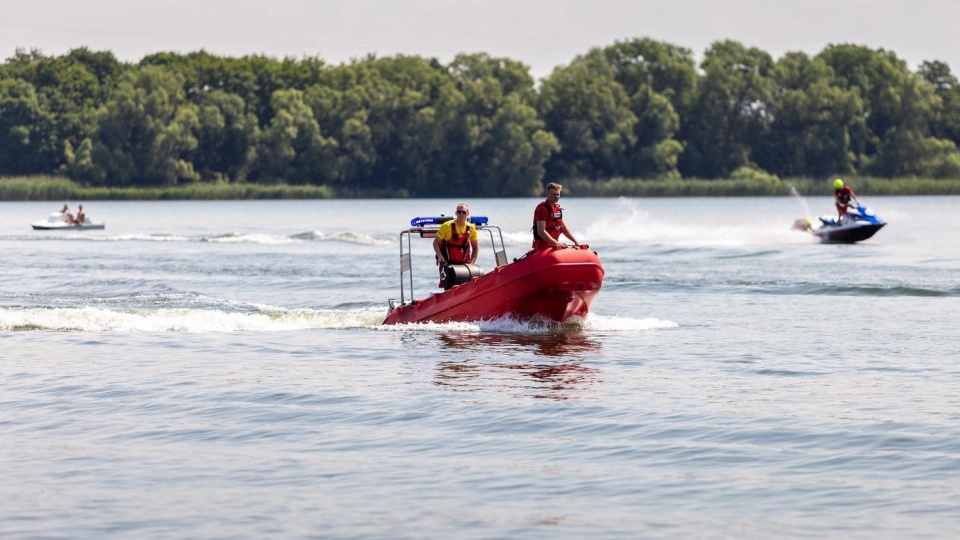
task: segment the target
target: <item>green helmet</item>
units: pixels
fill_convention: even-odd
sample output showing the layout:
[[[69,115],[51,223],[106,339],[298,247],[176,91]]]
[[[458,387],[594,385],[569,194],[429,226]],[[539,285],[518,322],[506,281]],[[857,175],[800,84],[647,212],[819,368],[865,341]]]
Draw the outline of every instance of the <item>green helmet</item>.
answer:
[[[834,180],[833,185],[835,189],[842,189],[844,185],[844,182],[840,179],[839,178]]]

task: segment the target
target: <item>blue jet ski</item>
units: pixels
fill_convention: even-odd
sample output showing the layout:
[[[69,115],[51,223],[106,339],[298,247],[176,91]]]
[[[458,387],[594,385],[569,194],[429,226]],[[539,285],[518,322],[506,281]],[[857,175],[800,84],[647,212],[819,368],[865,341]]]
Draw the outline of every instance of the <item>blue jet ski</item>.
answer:
[[[846,218],[839,220],[835,217],[820,216],[821,227],[809,231],[819,238],[822,243],[838,244],[842,243],[849,244],[869,239],[878,231],[887,224],[868,208],[864,206],[859,206],[855,209],[849,207]]]

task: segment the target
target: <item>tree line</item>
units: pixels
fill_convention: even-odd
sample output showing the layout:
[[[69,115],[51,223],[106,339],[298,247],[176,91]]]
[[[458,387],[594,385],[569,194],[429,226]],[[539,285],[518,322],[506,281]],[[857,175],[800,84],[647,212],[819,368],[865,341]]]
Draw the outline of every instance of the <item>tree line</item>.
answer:
[[[87,187],[160,187],[204,183],[285,184],[327,186],[339,193],[388,193],[415,196],[527,196],[540,193],[543,182],[626,179],[822,178],[834,175],[960,179],[960,85],[945,63],[929,60],[914,72],[892,52],[850,44],[830,45],[814,56],[795,51],[778,59],[732,40],[713,43],[698,66],[690,49],[641,37],[590,50],[538,82],[521,62],[482,54],[461,54],[448,64],[417,56],[369,57],[334,66],[314,57],[277,59],[265,56],[221,57],[204,52],[152,54],[135,63],[120,62],[111,52],[79,48],[59,57],[20,49],[0,66],[0,175],[64,175]]]

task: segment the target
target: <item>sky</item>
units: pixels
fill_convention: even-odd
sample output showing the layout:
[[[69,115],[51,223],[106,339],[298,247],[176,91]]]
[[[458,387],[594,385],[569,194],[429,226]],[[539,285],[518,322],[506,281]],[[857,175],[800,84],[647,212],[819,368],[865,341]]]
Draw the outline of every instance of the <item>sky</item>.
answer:
[[[512,59],[527,65],[536,80],[548,76],[555,67],[569,64],[578,55],[625,40],[646,37],[690,49],[699,63],[712,42],[729,39],[766,51],[776,59],[793,50],[815,55],[831,44],[849,43],[893,51],[914,70],[924,61],[938,60],[947,63],[956,76],[960,69],[960,0],[403,0],[96,0],[0,0],[0,60],[7,60],[20,48],[55,56],[80,47],[113,52],[121,61],[136,62],[151,53],[204,51],[223,56],[262,54],[278,58],[314,56],[334,65],[369,56],[417,55],[449,63],[457,53],[481,53]]]

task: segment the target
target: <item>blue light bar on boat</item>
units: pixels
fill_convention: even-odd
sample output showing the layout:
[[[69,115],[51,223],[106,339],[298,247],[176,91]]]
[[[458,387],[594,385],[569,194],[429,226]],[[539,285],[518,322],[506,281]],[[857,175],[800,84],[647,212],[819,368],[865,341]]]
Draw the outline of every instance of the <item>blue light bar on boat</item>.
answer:
[[[410,223],[412,227],[421,227],[426,225],[441,224],[447,221],[453,220],[454,216],[443,216],[417,217],[413,218]],[[488,216],[469,216],[468,221],[476,225],[486,225],[488,222]]]

